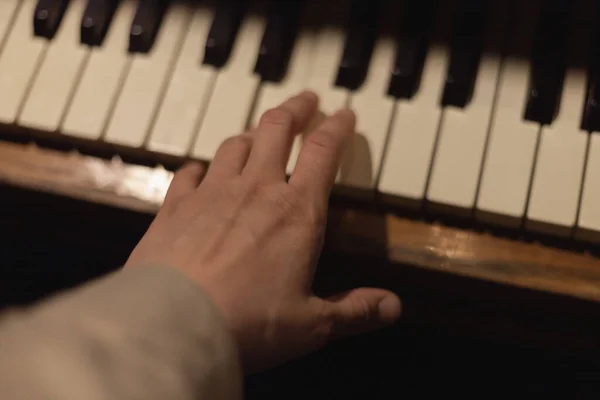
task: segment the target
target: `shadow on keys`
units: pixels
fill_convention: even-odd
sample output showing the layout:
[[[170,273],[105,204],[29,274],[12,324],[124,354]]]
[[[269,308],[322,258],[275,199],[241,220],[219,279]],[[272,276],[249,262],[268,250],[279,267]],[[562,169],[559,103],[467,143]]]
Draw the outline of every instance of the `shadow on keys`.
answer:
[[[340,169],[339,177],[339,182],[344,186],[360,188],[370,188],[374,187],[376,177],[373,170],[371,151],[368,141],[364,134],[357,132],[348,148]]]

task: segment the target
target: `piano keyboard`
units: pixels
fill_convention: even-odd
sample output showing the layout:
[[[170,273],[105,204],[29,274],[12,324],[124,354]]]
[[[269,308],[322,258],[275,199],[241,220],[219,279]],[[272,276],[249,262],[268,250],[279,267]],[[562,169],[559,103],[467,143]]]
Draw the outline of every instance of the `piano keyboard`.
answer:
[[[600,240],[600,73],[600,31],[594,25],[598,10],[593,0],[506,1],[502,0],[339,1],[299,0],[280,2],[121,0],[1,0],[0,5],[0,122],[3,126],[45,132],[66,142],[77,140],[177,157],[210,160],[222,141],[256,123],[263,112],[306,87],[318,92],[324,114],[349,104],[358,113],[357,135],[348,150],[336,184],[401,201],[406,204],[530,231],[596,241]],[[288,167],[290,174],[301,146],[301,135],[297,138]]]

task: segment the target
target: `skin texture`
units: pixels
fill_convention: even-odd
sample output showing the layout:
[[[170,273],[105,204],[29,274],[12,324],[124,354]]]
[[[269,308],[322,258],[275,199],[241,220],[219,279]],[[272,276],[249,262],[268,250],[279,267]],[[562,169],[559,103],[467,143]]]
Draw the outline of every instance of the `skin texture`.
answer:
[[[355,131],[355,114],[345,108],[315,124],[319,100],[313,92],[303,92],[264,114],[257,127],[225,141],[218,150],[208,170],[199,164],[192,163],[185,166],[175,174],[162,208],[127,262],[126,267],[135,267],[150,263],[161,263],[176,268],[201,286],[213,299],[235,337],[246,373],[260,371],[316,349],[338,337],[377,329],[392,323],[401,315],[401,302],[395,294],[376,288],[360,288],[325,299],[317,297],[310,290],[322,246],[327,216],[328,200],[344,150]],[[286,167],[295,135],[304,134],[303,146],[291,178],[286,177]]]

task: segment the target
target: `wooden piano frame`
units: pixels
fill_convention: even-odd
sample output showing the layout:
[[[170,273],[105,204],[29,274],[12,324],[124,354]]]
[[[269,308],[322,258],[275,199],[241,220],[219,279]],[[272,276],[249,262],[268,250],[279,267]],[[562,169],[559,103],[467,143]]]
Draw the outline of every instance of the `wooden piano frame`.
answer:
[[[324,259],[330,254],[341,255],[318,273],[331,288],[338,286],[342,276],[358,285],[369,284],[391,287],[404,296],[406,320],[417,320],[446,327],[460,325],[460,331],[502,337],[510,337],[534,343],[568,344],[569,348],[597,351],[600,335],[600,259],[593,254],[594,248],[565,248],[488,231],[464,228],[397,214],[390,209],[348,201],[344,196],[335,194],[331,203]],[[163,168],[146,166],[82,154],[76,151],[60,151],[27,142],[0,141],[0,185],[23,188],[35,193],[42,192],[152,215],[159,209],[172,172]]]

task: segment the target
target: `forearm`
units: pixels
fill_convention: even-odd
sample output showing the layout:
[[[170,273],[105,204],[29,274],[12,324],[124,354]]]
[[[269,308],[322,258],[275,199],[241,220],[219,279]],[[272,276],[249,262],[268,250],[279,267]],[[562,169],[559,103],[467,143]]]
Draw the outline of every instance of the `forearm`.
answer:
[[[0,386],[4,398],[13,400],[38,398],[83,399],[189,399],[241,399],[241,374],[237,354],[232,337],[222,323],[216,309],[200,288],[176,272],[161,267],[142,267],[123,270],[26,310],[10,313],[0,323]]]

